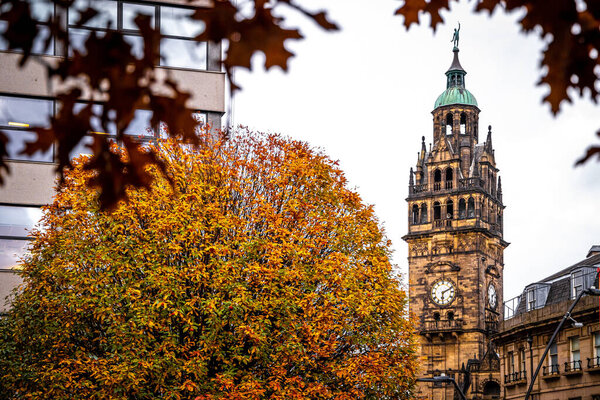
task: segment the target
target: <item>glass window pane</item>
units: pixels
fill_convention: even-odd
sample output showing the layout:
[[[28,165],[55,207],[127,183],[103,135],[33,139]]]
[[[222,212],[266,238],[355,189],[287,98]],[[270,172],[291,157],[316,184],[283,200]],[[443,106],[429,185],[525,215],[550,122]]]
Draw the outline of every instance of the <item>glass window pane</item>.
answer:
[[[138,30],[138,28],[134,21],[137,14],[142,14],[151,16],[151,23],[154,27],[154,23],[155,11],[156,7],[151,5],[146,5],[127,3],[123,3],[123,29]]]
[[[124,40],[132,46],[132,53],[135,57],[139,59],[143,58],[144,54],[144,41],[143,37],[134,35],[124,35]]]
[[[185,68],[203,70],[207,70],[207,46],[206,42],[197,42],[192,40],[174,39],[163,38],[161,41],[161,65],[170,67]]]
[[[0,206],[0,236],[6,236],[25,237],[28,233],[38,222],[41,218],[42,214],[42,210],[38,207],[6,206]]]
[[[33,126],[41,126],[48,127],[50,119],[53,113],[53,101],[20,97],[0,96],[0,126],[27,128]]]
[[[579,338],[571,338],[571,346],[573,351],[579,350]]]
[[[52,145],[44,154],[38,151],[32,155],[20,154],[25,148],[26,142],[32,142],[36,140],[37,136],[34,132],[19,130],[7,130],[5,129],[1,131],[8,137],[7,149],[8,159],[15,160],[33,161],[42,162],[53,162],[53,150]]]
[[[50,29],[46,26],[42,25],[38,25],[40,32],[36,37],[33,44],[32,51],[33,54],[54,55],[54,39],[52,38],[48,46],[46,46],[46,42],[51,33],[50,34]]]
[[[69,13],[68,20],[69,24],[75,24],[79,18],[79,12],[76,10],[85,10],[92,4],[95,9],[99,11],[99,14],[84,24],[83,26],[94,28],[107,28],[109,22],[112,29],[117,29],[117,2],[110,0],[76,0],[73,7],[69,9]]]
[[[100,117],[103,111],[103,106],[100,104],[92,104],[92,111],[93,115],[90,121],[91,129],[92,127],[92,133],[100,134],[104,134],[115,135],[117,131],[116,126],[114,122],[115,118],[114,112],[110,111],[108,116],[110,120],[107,127],[105,129],[101,124]],[[81,112],[83,108],[90,104],[88,103],[75,103],[73,110],[75,114]]]
[[[195,129],[195,133],[199,134],[206,123],[207,119],[207,114],[203,112],[195,112],[191,115],[197,122],[198,124]],[[168,136],[169,129],[167,125],[162,121],[159,125],[159,137],[165,140]]]
[[[185,37],[192,38],[198,35],[204,31],[205,25],[203,21],[192,20],[189,18],[195,11],[191,9],[161,6],[160,12],[161,20],[161,33],[164,35],[180,36]]]
[[[38,21],[45,22],[51,19],[54,14],[54,6],[53,2],[41,1],[30,1],[32,18]]]
[[[193,117],[197,123],[198,124],[195,129],[195,133],[197,134],[201,134],[207,122],[207,117],[206,113],[198,112],[194,113],[193,112]]]
[[[50,44],[47,48],[45,45],[46,40],[50,34],[49,28],[44,25],[38,25],[40,32],[36,37],[33,44],[32,51],[33,54],[53,55],[54,51],[54,40],[52,39]],[[2,37],[0,37],[0,50],[9,50],[8,42]],[[7,28],[7,21],[0,21],[0,32],[5,32]],[[22,51],[20,50],[12,50],[15,51]]]
[[[73,50],[77,50],[82,54],[87,54],[84,45],[86,40],[90,34],[90,30],[69,28],[68,30],[69,40],[69,56],[73,56]]]
[[[91,155],[92,153],[91,147],[90,147],[93,143],[93,137],[91,136],[86,136],[82,138],[82,139],[72,150],[70,154],[70,159],[72,159],[82,154],[84,154]]]
[[[16,240],[0,239],[0,269],[11,269],[17,266],[21,257],[26,253],[29,242],[28,240]]]
[[[148,110],[135,110],[134,117],[127,128],[123,133],[134,136],[154,136],[154,130],[152,129],[150,121],[152,116],[152,111]]]
[[[8,42],[5,40],[3,35],[0,35],[0,50],[8,50]],[[8,25],[9,24],[5,21],[0,21],[0,32],[5,33]]]

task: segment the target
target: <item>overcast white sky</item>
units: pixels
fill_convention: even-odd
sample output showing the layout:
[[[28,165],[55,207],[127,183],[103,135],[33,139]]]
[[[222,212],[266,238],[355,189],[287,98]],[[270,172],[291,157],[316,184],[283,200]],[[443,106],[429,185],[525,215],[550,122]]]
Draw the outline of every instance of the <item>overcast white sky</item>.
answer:
[[[524,286],[583,259],[592,244],[600,244],[600,163],[594,161],[574,169],[573,163],[596,138],[594,133],[600,126],[600,110],[587,99],[577,99],[555,119],[541,100],[547,89],[535,85],[541,75],[538,69],[544,44],[536,35],[524,36],[516,23],[520,14],[508,15],[497,11],[491,18],[469,12],[475,4],[463,1],[444,14],[445,22],[434,35],[427,25],[429,21],[405,31],[402,17],[392,15],[401,2],[390,0],[367,2],[355,0],[331,0],[325,5],[342,29],[340,33],[324,33],[301,18],[295,19],[307,39],[287,45],[297,56],[291,60],[287,74],[278,69],[265,72],[261,67],[263,56],[255,56],[253,72],[237,71],[236,79],[244,88],[235,98],[234,121],[260,131],[281,133],[321,148],[333,159],[338,159],[349,180],[366,202],[372,204],[395,248],[394,261],[405,275],[408,271],[407,245],[401,238],[407,231],[407,204],[409,169],[415,165],[422,135],[432,142],[432,108],[437,97],[445,88],[445,73],[452,61],[451,33],[459,20],[461,24],[460,60],[467,73],[466,86],[476,96],[480,109],[480,137],[485,138],[484,128],[492,124],[496,159],[502,179],[505,209],[504,239],[511,243],[505,252],[504,299],[518,295]],[[314,4],[316,11],[324,2],[302,0],[302,4]]]

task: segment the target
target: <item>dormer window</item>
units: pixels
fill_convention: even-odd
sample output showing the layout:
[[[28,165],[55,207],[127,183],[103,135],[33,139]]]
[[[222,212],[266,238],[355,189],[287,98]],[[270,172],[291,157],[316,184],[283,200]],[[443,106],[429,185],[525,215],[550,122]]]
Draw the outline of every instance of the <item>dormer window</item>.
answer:
[[[547,299],[550,287],[550,284],[542,283],[537,283],[527,287],[525,290],[526,307],[526,311],[530,311],[544,307]]]
[[[571,298],[576,298],[583,290],[587,289],[593,285],[596,278],[596,272],[595,268],[591,267],[584,267],[572,271],[570,281],[571,279]]]

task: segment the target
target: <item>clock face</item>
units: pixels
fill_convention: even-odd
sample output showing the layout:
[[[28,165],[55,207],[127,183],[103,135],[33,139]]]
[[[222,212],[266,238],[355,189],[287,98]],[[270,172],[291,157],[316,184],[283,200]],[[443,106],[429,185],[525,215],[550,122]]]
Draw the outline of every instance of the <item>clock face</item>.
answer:
[[[490,283],[488,287],[488,302],[490,306],[490,307],[495,309],[497,305],[497,295],[496,290],[494,285]]]
[[[434,283],[431,290],[431,297],[434,302],[439,305],[448,305],[454,300],[455,296],[455,286],[450,280],[443,279]]]

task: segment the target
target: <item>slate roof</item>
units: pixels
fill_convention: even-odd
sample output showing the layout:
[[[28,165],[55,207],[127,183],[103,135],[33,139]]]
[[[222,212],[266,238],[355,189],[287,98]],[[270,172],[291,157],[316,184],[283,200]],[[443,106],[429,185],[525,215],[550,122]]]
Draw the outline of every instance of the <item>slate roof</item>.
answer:
[[[526,287],[530,287],[536,284],[542,284],[551,285],[544,306],[559,303],[569,299],[571,295],[571,274],[573,271],[583,267],[589,267],[600,266],[600,254],[595,254],[555,273],[538,282],[530,284]],[[519,297],[520,299],[519,303],[515,311],[514,315],[518,315],[526,312],[526,300],[525,289]]]
[[[561,276],[566,275],[576,269],[587,266],[590,267],[600,264],[600,254],[596,254],[581,261],[571,266],[557,272],[543,279],[541,282],[548,282],[558,278]]]

